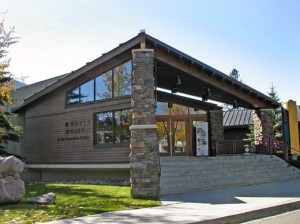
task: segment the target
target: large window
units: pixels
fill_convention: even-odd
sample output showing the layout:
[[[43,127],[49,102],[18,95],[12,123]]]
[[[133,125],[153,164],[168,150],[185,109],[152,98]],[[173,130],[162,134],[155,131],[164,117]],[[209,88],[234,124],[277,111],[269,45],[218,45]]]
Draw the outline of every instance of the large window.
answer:
[[[120,110],[107,112],[103,112],[96,114],[95,133],[95,145],[110,144],[121,144],[130,143],[130,137],[131,133],[129,129],[129,127],[132,123],[131,113],[131,109],[123,109],[125,110]]]
[[[131,95],[131,78],[132,64],[131,60],[125,63],[118,66],[114,68],[83,84],[67,92],[67,104],[76,104],[89,102],[117,97],[128,96],[126,95]]]

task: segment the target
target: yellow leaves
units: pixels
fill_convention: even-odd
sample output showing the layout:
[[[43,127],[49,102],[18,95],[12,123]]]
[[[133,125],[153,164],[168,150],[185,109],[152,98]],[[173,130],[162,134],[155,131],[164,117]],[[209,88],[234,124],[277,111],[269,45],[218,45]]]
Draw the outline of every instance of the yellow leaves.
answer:
[[[13,82],[11,81],[13,80],[8,80],[10,81],[2,82],[3,83],[0,82],[0,101],[5,102],[10,104],[11,102],[12,104],[12,98],[11,100],[10,94],[12,89],[15,89],[15,86]],[[1,79],[2,78],[0,75],[0,81]]]

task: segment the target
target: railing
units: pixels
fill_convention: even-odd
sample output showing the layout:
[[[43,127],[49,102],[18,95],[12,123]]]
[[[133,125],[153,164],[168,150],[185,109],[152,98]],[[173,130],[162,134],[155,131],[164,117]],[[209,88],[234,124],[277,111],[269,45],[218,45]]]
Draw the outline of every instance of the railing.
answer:
[[[270,154],[268,155],[277,154],[282,154],[284,158],[285,161],[289,161],[289,155],[291,151],[292,150],[296,152],[300,155],[300,151],[292,148],[288,145],[270,136],[259,136],[255,141],[255,145],[253,145],[253,142],[246,140],[226,140],[218,141],[216,145],[216,153],[217,155],[240,154],[250,153],[259,154]]]
[[[234,154],[242,154],[246,153],[245,149],[248,147],[250,148],[251,143],[250,141],[240,140],[221,140],[223,141],[218,141],[216,145],[216,153],[217,155]]]

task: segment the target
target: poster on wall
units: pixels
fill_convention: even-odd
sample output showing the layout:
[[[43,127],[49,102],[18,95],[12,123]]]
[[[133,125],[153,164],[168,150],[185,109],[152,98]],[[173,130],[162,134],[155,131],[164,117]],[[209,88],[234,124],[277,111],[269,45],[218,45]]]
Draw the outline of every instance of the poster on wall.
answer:
[[[208,156],[208,122],[201,121],[197,121],[195,127],[196,125],[196,155],[199,156]]]

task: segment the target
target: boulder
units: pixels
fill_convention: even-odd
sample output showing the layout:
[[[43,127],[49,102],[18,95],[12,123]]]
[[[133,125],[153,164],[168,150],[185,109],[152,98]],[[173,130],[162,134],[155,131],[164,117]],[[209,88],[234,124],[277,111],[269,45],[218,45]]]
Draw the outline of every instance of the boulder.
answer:
[[[0,180],[0,204],[4,204],[13,203],[19,202],[25,194],[25,185],[23,181],[14,177],[10,176],[6,176],[8,177],[2,178]]]
[[[50,192],[50,193],[40,196],[30,199],[27,200],[27,203],[32,204],[34,203],[39,204],[55,204],[56,200],[56,195],[54,193]]]

